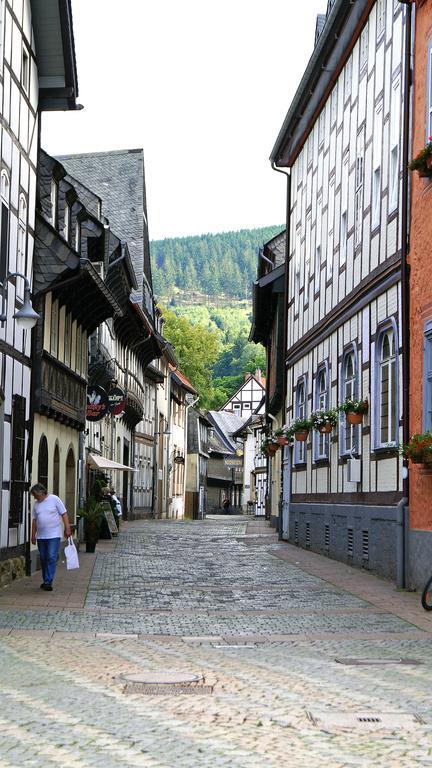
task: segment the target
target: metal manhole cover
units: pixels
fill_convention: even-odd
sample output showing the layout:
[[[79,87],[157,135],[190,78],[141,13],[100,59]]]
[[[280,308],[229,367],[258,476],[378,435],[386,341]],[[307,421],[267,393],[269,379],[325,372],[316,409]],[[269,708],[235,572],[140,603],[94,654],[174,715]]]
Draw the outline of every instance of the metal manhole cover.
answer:
[[[363,666],[370,665],[419,665],[423,662],[414,659],[404,658],[385,658],[363,657],[348,657],[346,658],[335,658],[335,661],[340,664],[347,665]]]
[[[209,685],[204,685],[204,676],[191,674],[175,671],[150,671],[141,673],[120,675],[122,682],[125,683],[124,693],[129,694],[137,693],[148,695],[177,695],[192,694],[199,695],[213,693],[213,686]]]
[[[388,730],[409,729],[413,729],[427,724],[423,717],[417,713],[383,712],[364,711],[358,712],[349,712],[329,711],[317,712],[306,711],[309,720],[312,724],[320,728],[345,728],[349,729],[354,728],[363,729],[367,728]]]

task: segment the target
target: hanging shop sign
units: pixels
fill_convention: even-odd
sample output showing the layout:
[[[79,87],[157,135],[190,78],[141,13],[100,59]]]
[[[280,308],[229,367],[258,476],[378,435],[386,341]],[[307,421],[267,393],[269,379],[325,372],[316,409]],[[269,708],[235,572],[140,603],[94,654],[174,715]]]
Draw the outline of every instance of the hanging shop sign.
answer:
[[[126,397],[124,392],[121,388],[116,386],[111,388],[108,392],[109,409],[112,414],[116,416],[120,415],[124,412],[126,404]]]
[[[226,457],[224,458],[224,462],[225,466],[231,469],[241,470],[243,467],[243,457],[239,457],[229,456],[231,457]]]
[[[89,386],[87,389],[87,398],[86,419],[91,422],[100,421],[109,411],[109,401],[107,393],[101,386]]]

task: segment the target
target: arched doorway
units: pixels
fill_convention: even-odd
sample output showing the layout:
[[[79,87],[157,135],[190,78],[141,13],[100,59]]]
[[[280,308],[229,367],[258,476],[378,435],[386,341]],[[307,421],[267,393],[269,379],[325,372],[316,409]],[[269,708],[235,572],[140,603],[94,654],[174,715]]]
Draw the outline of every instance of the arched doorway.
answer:
[[[74,521],[75,517],[75,501],[76,479],[76,471],[74,453],[72,448],[70,448],[67,455],[66,464],[66,482],[65,505],[68,512],[70,521]]]
[[[59,447],[57,443],[56,443],[54,451],[53,468],[53,494],[59,496],[60,478],[60,458]]]
[[[42,435],[40,439],[39,445],[38,456],[38,470],[37,472],[38,482],[48,488],[48,444],[46,436]]]

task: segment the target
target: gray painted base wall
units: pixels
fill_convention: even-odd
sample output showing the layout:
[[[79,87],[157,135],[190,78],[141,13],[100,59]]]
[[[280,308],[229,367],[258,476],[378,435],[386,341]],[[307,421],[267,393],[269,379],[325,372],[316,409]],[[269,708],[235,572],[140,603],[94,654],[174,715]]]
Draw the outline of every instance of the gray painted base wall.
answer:
[[[408,548],[408,570],[407,587],[421,592],[426,582],[432,574],[432,531],[412,530],[409,531]]]
[[[128,509],[127,519],[128,521],[143,519],[151,519],[155,517],[154,512],[151,507],[137,507],[132,510]]]
[[[297,543],[300,547],[311,550],[337,560],[368,569],[375,573],[395,581],[397,570],[397,508],[384,506],[314,504],[294,504],[290,504],[289,543]],[[348,552],[349,528],[352,530],[352,556]],[[328,543],[325,542],[326,526],[328,526]],[[308,531],[309,546],[306,541]]]

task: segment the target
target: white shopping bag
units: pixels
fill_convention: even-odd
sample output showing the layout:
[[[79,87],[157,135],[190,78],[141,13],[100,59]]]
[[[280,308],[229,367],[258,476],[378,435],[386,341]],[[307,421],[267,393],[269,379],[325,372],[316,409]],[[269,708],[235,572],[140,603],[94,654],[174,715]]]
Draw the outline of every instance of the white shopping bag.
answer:
[[[68,539],[68,543],[65,547],[64,551],[66,559],[66,566],[68,570],[75,569],[79,569],[79,564],[78,553],[75,545],[71,536]]]

